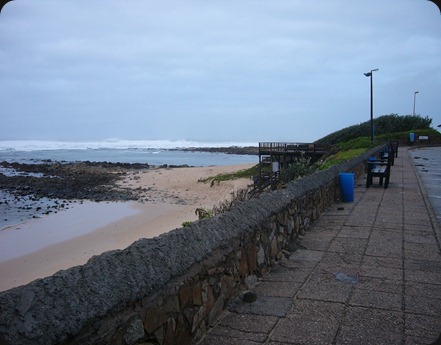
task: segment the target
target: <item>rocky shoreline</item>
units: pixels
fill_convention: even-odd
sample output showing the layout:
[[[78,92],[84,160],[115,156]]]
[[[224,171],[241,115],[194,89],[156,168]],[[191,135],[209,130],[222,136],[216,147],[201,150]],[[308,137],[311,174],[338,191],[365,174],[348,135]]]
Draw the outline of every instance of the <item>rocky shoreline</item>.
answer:
[[[99,162],[77,162],[73,163],[48,161],[43,163],[33,164],[0,162],[0,215],[3,227],[19,223],[28,219],[37,218],[69,208],[71,204],[89,200],[98,202],[139,200],[146,191],[142,188],[135,189],[123,187],[119,182],[127,176],[128,172],[139,171],[154,168],[147,164],[135,164]]]
[[[36,164],[13,163],[1,162],[0,166],[10,174],[0,174],[0,186],[3,191],[7,191],[16,196],[26,196],[31,195],[36,199],[44,198],[59,199],[85,199],[96,201],[137,200],[136,192],[129,189],[125,189],[118,186],[116,182],[123,178],[129,170],[138,170],[151,168],[148,164],[133,164],[100,162],[102,163],[86,162],[69,163],[51,162]]]

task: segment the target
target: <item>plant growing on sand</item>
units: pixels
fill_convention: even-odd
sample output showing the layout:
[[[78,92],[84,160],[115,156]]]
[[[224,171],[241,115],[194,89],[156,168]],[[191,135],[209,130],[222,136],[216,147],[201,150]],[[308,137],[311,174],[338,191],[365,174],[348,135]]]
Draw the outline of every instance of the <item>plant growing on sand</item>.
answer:
[[[199,220],[213,217],[213,211],[202,207],[195,209],[195,214],[197,215]],[[188,227],[193,223],[190,221],[185,221],[187,222],[183,222],[182,225],[184,227]]]
[[[212,187],[215,183],[218,184],[223,181],[233,180],[243,178],[250,178],[254,175],[258,174],[259,170],[259,166],[258,164],[248,169],[240,170],[232,173],[218,174],[219,175],[209,177],[205,179],[201,179],[197,182],[201,182],[206,183],[210,182],[210,184]]]
[[[198,208],[195,210],[195,214],[199,216],[198,217],[199,220],[213,217],[213,211],[205,208],[200,207],[202,208]]]
[[[234,206],[241,202],[249,199],[249,188],[244,188],[246,189],[241,189],[231,192],[231,199],[220,202],[217,206],[213,206],[211,210],[204,208],[200,207],[195,210],[195,214],[198,215],[198,220],[209,218],[231,210]],[[182,223],[182,227],[189,227],[192,223],[191,221],[187,221]]]
[[[236,205],[243,201],[245,201],[249,199],[249,190],[250,189],[247,188],[243,189],[239,189],[230,193],[231,197],[230,200],[225,200],[221,202],[216,206],[213,207],[212,211],[214,215],[217,215],[226,212],[230,210]]]

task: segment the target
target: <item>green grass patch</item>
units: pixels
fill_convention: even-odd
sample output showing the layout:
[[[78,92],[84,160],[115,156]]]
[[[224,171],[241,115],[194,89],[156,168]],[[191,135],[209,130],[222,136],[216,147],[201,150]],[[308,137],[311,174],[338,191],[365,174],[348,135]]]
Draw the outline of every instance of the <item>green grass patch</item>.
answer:
[[[336,145],[338,151],[348,151],[360,149],[368,149],[373,147],[377,145],[375,142],[374,146],[371,142],[371,141],[370,137],[358,137],[360,138],[353,139],[346,142],[342,142]]]
[[[339,164],[344,162],[350,159],[358,156],[368,151],[370,149],[368,148],[355,148],[357,149],[352,149],[344,151],[340,151],[332,155],[325,160],[319,167],[320,170],[324,170],[330,167],[331,166]]]

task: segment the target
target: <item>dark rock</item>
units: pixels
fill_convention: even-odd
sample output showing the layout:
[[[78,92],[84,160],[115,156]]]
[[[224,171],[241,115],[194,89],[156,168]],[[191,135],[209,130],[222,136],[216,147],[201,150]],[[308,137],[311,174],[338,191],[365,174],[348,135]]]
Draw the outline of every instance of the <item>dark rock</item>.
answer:
[[[255,292],[251,291],[248,291],[243,294],[243,301],[246,303],[252,303],[256,301],[257,299],[257,294]]]

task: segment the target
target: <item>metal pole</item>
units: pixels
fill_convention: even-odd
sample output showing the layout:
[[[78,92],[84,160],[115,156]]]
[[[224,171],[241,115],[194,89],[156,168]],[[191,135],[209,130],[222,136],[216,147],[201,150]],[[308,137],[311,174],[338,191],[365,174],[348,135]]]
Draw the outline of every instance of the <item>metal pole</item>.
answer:
[[[374,69],[369,72],[363,74],[367,77],[370,77],[370,122],[371,142],[373,145],[374,141],[374,134],[373,115],[373,73],[374,71],[378,71],[380,69]]]
[[[371,143],[374,143],[374,134],[373,115],[373,74],[371,70],[370,77],[370,118],[371,136]]]
[[[415,116],[416,99],[416,94],[420,92],[419,91],[415,91],[417,92],[414,92],[414,101],[413,112],[413,116]]]

